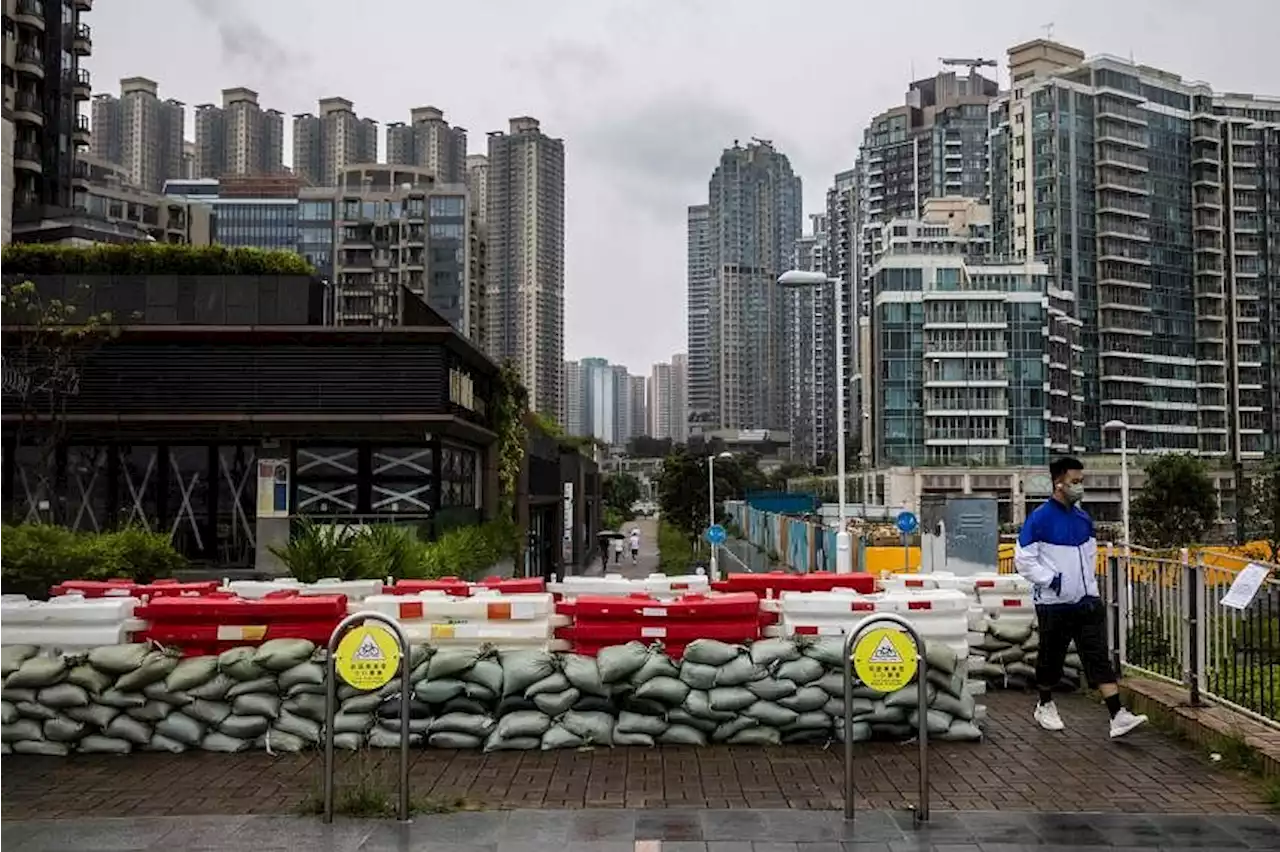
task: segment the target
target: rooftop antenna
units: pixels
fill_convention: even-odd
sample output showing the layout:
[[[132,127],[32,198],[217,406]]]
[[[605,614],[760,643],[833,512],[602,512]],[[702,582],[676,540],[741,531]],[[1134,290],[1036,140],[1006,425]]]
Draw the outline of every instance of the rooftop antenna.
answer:
[[[1040,27],[1045,31],[1045,36],[1046,40],[1052,40],[1053,36],[1053,31],[1055,26],[1054,22],[1050,22]]]

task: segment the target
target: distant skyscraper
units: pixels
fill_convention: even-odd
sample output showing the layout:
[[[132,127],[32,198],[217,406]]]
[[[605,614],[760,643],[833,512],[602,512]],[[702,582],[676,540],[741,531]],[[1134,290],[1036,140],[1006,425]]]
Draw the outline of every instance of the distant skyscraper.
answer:
[[[686,439],[685,390],[685,375],[687,368],[687,358],[681,353],[674,355],[670,363],[661,362],[653,365],[647,384],[647,435],[659,439],[669,439],[677,443],[684,443]]]
[[[671,380],[672,384],[671,401],[671,437],[674,442],[682,444],[687,443],[689,434],[688,381],[688,357],[683,353],[676,353],[672,358]]]
[[[584,420],[584,370],[581,362],[565,361],[563,372],[564,402],[563,411],[559,419],[562,427],[568,435],[579,436],[590,434],[590,430]]]
[[[225,176],[262,175],[277,174],[283,172],[283,114],[276,110],[263,110],[258,103],[258,92],[242,87],[222,90],[222,107],[211,104],[196,105],[193,178],[219,178]]]
[[[628,398],[627,403],[629,410],[628,422],[629,428],[626,441],[647,434],[648,417],[647,412],[647,384],[645,376],[627,375],[627,382]]]
[[[686,432],[715,430],[716,395],[718,383],[712,357],[712,301],[714,297],[714,277],[712,268],[710,207],[704,204],[689,207],[687,213],[687,336],[688,358]]]
[[[713,278],[710,327],[713,404],[709,420],[713,429],[783,429],[787,428],[788,374],[786,367],[785,298],[775,279],[790,266],[797,238],[801,237],[801,179],[793,173],[789,160],[766,140],[753,139],[745,148],[736,143],[724,151],[709,184],[710,259]]]
[[[789,390],[788,415],[792,457],[813,464],[833,446],[834,428],[834,290],[830,284],[819,287],[801,289],[784,294],[787,342],[786,352]],[[829,275],[829,244],[826,214],[811,215],[812,233],[797,241],[792,266],[800,270],[820,272]]]
[[[421,166],[433,171],[441,183],[465,183],[467,150],[467,134],[464,128],[450,126],[439,108],[428,106],[411,109],[409,123],[396,122],[386,126],[386,155],[388,163]]]
[[[339,96],[319,100],[319,115],[299,114],[294,117],[293,132],[293,172],[314,186],[335,186],[343,170],[350,166],[376,163],[378,159],[377,121],[357,116],[352,102]]]
[[[488,179],[489,163],[487,155],[481,154],[467,155],[465,162],[466,174],[466,180],[471,196],[473,209],[477,211],[481,222],[485,221],[487,216],[488,194]]]
[[[132,185],[159,194],[166,179],[182,177],[184,106],[179,100],[159,100],[157,82],[141,77],[121,79],[121,95],[99,94],[94,97],[92,108],[93,125],[91,151],[95,158],[122,166],[128,174]]]
[[[619,370],[603,358],[587,358],[580,361],[580,373],[583,390],[582,400],[583,420],[583,432],[611,445],[618,444],[619,426],[619,391],[618,382]],[[625,378],[625,369],[621,372]]]
[[[498,361],[510,360],[516,365],[535,411],[558,415],[563,405],[562,369],[564,345],[564,141],[545,135],[534,117],[511,118],[508,133],[496,132],[489,134],[486,226],[488,235],[486,312],[489,352]]]

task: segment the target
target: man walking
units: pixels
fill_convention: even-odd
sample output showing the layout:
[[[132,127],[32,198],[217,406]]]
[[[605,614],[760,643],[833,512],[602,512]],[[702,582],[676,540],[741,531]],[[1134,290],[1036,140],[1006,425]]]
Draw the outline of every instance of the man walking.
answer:
[[[633,565],[638,563],[638,558],[640,543],[640,532],[638,528],[633,528],[631,532],[629,541]]]
[[[1040,636],[1036,671],[1039,699],[1033,717],[1044,730],[1061,731],[1065,727],[1053,699],[1052,689],[1060,683],[1069,644],[1074,640],[1088,684],[1101,692],[1111,717],[1110,736],[1117,739],[1145,723],[1148,717],[1134,714],[1122,706],[1108,648],[1105,608],[1101,600],[1095,572],[1097,549],[1093,521],[1079,505],[1084,495],[1083,464],[1075,458],[1059,458],[1049,466],[1053,485],[1053,496],[1028,517],[1022,528],[1015,549],[1016,571],[1032,583]]]

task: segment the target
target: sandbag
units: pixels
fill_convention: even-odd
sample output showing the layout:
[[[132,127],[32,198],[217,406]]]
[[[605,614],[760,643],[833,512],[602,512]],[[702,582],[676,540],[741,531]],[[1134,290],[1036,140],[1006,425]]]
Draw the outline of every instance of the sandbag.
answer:
[[[216,726],[231,715],[232,710],[230,705],[222,702],[197,700],[181,709],[181,713],[204,724]]]
[[[231,700],[243,695],[258,693],[265,693],[274,694],[278,693],[278,681],[274,675],[266,675],[255,679],[236,683],[226,693],[226,699]]]
[[[776,703],[780,706],[803,714],[817,710],[824,706],[831,699],[827,692],[818,686],[811,685],[799,689],[794,695],[779,699]]]
[[[789,639],[779,638],[762,639],[752,644],[750,648],[750,659],[755,665],[767,668],[776,664],[793,661],[800,658],[801,653],[795,642]]]
[[[68,671],[67,660],[61,657],[37,656],[26,659],[5,681],[4,686],[6,690],[17,688],[38,689],[54,685],[63,679]],[[125,648],[134,646],[110,646],[107,651],[113,647]]]
[[[255,665],[270,672],[277,673],[283,672],[310,659],[316,648],[315,644],[308,640],[299,638],[282,638],[268,640],[257,647],[252,658]]]
[[[12,743],[13,754],[22,754],[55,757],[66,757],[70,752],[70,748],[66,743],[52,742],[40,740],[23,740]]]
[[[764,725],[776,728],[780,728],[795,721],[799,715],[796,711],[785,708],[773,702],[763,701],[757,701],[742,711],[743,715],[756,719]]]
[[[480,748],[484,741],[483,737],[451,731],[446,731],[431,734],[428,739],[428,745],[434,748],[449,749],[471,750]]]
[[[683,657],[685,661],[719,667],[728,663],[744,653],[744,648],[715,640],[709,639],[696,639],[689,643],[686,647]]]
[[[377,706],[375,713],[378,717],[384,719],[399,719],[401,712],[401,700],[398,695],[385,700]],[[409,701],[409,711],[411,718],[425,718],[431,715],[430,705],[412,696]]]
[[[109,689],[97,698],[98,703],[124,710],[139,708],[145,706],[148,700],[143,694],[124,692],[117,689]]]
[[[503,695],[522,694],[531,686],[555,672],[554,660],[549,653],[541,650],[522,650],[500,653],[499,657],[503,671]]]
[[[37,655],[38,650],[35,646],[27,645],[13,645],[0,647],[0,678],[6,678],[11,674],[17,671],[25,661]]]
[[[562,725],[555,724],[541,737],[540,746],[541,750],[551,750],[565,748],[579,748],[585,744],[581,737],[565,729]]]
[[[375,727],[371,732],[368,739],[368,745],[372,748],[400,748],[402,741],[400,730],[391,731],[381,727]],[[421,745],[423,734],[410,732],[408,736],[408,743],[412,748]]]
[[[780,680],[771,677],[746,683],[744,687],[760,700],[775,701],[793,694],[797,691],[798,686],[795,682],[787,680]]]
[[[649,680],[639,686],[635,693],[636,697],[642,699],[649,699],[661,702],[669,706],[677,706],[681,704],[691,691],[689,684],[681,680],[667,676],[661,676]]]
[[[643,733],[627,733],[615,731],[613,739],[614,746],[630,746],[653,747],[655,744],[654,736]]]
[[[265,716],[253,715],[231,715],[222,721],[218,726],[218,731],[231,737],[246,740],[251,740],[263,734],[270,726],[271,720]]]
[[[0,693],[0,699],[15,704],[23,702],[35,702],[37,691],[36,689],[18,688],[4,688]]]
[[[147,686],[160,681],[164,681],[167,677],[177,666],[179,659],[162,651],[152,651],[145,655],[140,664],[133,670],[120,676],[115,685],[116,689],[123,692],[138,692]]]
[[[287,692],[295,687],[302,685],[323,686],[325,675],[324,666],[318,663],[308,661],[304,661],[287,669],[279,674],[277,680],[279,690]]]
[[[951,726],[953,719],[951,715],[940,710],[932,709],[927,709],[925,721],[927,730],[930,736],[934,736],[946,732]],[[910,711],[906,722],[914,730],[918,729],[920,716],[918,709]]]
[[[502,738],[496,730],[486,740],[483,747],[485,753],[497,751],[519,751],[540,749],[541,737],[520,737],[508,739]]]
[[[707,735],[701,731],[689,726],[680,724],[672,724],[656,739],[659,743],[674,745],[703,746],[707,745]]]
[[[733,745],[775,746],[781,744],[781,734],[777,729],[769,727],[754,727],[739,731],[728,738],[727,743]]]
[[[711,707],[709,696],[709,692],[701,690],[691,690],[682,705],[683,709],[696,718],[716,723],[722,722],[734,718],[735,713],[731,711],[719,711]],[[752,703],[756,702],[753,696]]]
[[[521,738],[540,738],[550,727],[552,723],[550,717],[543,713],[535,711],[524,711],[505,716],[498,720],[495,733],[501,740],[509,740]]]
[[[885,705],[889,707],[900,707],[913,708],[919,705],[919,684],[913,683],[886,696],[884,700]],[[937,688],[931,684],[926,684],[926,704],[932,704],[937,692]]]
[[[721,720],[695,716],[683,708],[675,708],[668,713],[666,717],[668,723],[674,725],[682,725],[694,728],[707,734],[713,732],[718,726]]]
[[[926,676],[926,680],[937,688],[940,694],[945,693],[957,697],[963,694],[966,677],[964,672],[960,671],[950,674],[938,669],[928,669]]]
[[[550,693],[535,695],[532,700],[539,711],[549,716],[558,716],[566,712],[579,700],[581,693],[575,688],[570,688],[560,693]]]
[[[277,731],[289,734],[311,743],[318,743],[321,737],[321,727],[320,723],[296,714],[292,713],[287,710],[283,710],[272,728]]]
[[[354,696],[341,703],[340,712],[352,714],[362,714],[375,713],[383,701],[383,697],[375,692]]]
[[[470,670],[480,659],[480,650],[473,648],[451,648],[438,651],[430,658],[427,677],[431,679],[461,678],[462,674]],[[529,652],[513,652],[512,656],[519,654]]]
[[[98,647],[91,650],[88,655],[88,663],[100,671],[117,676],[128,674],[142,665],[152,651],[151,645],[144,643],[128,644]]]
[[[643,643],[634,641],[621,645],[601,648],[596,658],[598,669],[602,683],[611,684],[629,679],[643,666],[649,656],[649,650]]]
[[[175,713],[158,722],[155,727],[156,734],[191,747],[199,746],[205,731],[205,726],[200,722],[185,715],[185,709],[183,713]]]
[[[617,740],[617,734],[645,734],[651,736],[657,736],[664,732],[668,725],[664,719],[654,716],[643,715],[624,711],[620,715],[615,727],[615,744]]]
[[[564,675],[572,686],[576,688],[585,695],[608,696],[608,692],[600,676],[598,665],[594,659],[583,655],[566,653],[562,655],[560,659]]]
[[[1024,653],[1020,647],[1011,647],[1006,649],[995,651],[989,654],[987,658],[989,663],[1000,664],[1006,665],[1013,662],[1019,662],[1024,658]]]
[[[324,720],[325,708],[325,698],[319,695],[311,694],[302,694],[286,700],[282,706],[283,710],[318,722]]]
[[[959,658],[954,649],[940,642],[925,642],[925,660],[929,668],[938,669],[949,674],[954,673],[959,663]]]
[[[153,726],[124,715],[119,715],[109,723],[103,731],[106,736],[126,741],[135,745],[144,746],[148,744],[154,735]]]
[[[414,694],[420,699],[432,704],[442,704],[464,693],[465,685],[461,680],[453,679],[441,679],[439,680],[425,680],[415,685]]]
[[[17,721],[18,715],[14,704],[6,701],[0,703],[0,722],[6,725]]]
[[[765,669],[754,664],[749,655],[743,654],[716,669],[715,686],[738,686],[767,677]]]
[[[986,635],[983,640],[974,647],[983,651],[990,653],[1008,649],[1014,646],[1014,643],[1007,642],[999,639],[991,635]]]
[[[872,739],[873,733],[871,725],[862,721],[855,721],[850,726],[849,735],[849,740],[853,742],[864,742]],[[845,742],[845,727],[843,722],[838,722],[833,729],[834,739],[841,743]]]
[[[612,735],[615,721],[613,717],[605,713],[595,712],[588,713],[573,711],[568,711],[560,721],[561,726],[570,733],[581,738],[586,745],[600,745],[609,746],[613,745]]]
[[[152,752],[176,754],[184,753],[187,749],[187,745],[160,734],[155,734],[147,744],[143,747],[142,751]]]
[[[456,713],[451,713],[438,717],[431,722],[430,727],[431,734],[450,732],[469,735],[476,738],[487,737],[496,725],[493,717]]]
[[[257,649],[246,646],[241,646],[222,652],[218,657],[218,663],[219,671],[228,675],[235,680],[241,682],[251,681],[263,676],[263,669],[253,660]]]
[[[67,673],[66,682],[80,687],[93,695],[98,695],[110,688],[115,681],[114,676],[101,671],[86,663],[72,667]]]
[[[495,659],[481,659],[461,676],[470,684],[479,685],[489,692],[492,697],[496,698],[502,693],[503,685],[503,671],[501,666]]]
[[[738,686],[731,687],[717,687],[709,691],[709,702],[711,709],[719,711],[739,711],[755,702],[758,698],[751,690]]]
[[[162,702],[171,706],[183,706],[195,699],[185,693],[176,693],[168,691],[164,681],[159,681],[144,688],[142,692],[144,696],[151,700]]]
[[[220,672],[203,685],[187,689],[187,694],[193,698],[217,701],[223,700],[229,691],[236,683],[235,679],[226,674]]]
[[[639,714],[653,716],[662,716],[669,710],[669,706],[656,700],[638,698],[633,695],[625,695],[615,700],[619,709]]]
[[[537,711],[537,706],[530,700],[526,699],[522,696],[513,695],[503,699],[498,704],[495,716],[502,716],[512,713],[524,711]]]
[[[696,663],[685,660],[681,665],[679,671],[679,679],[693,688],[698,689],[708,690],[716,686],[716,679],[718,671],[714,666]]]
[[[844,663],[844,638],[827,637],[822,639],[802,649],[802,655],[819,663],[824,669],[840,669]]]
[[[1032,634],[1032,626],[1030,621],[994,619],[988,627],[988,632],[997,640],[1013,645],[1020,645],[1028,640]]]
[[[351,751],[358,751],[363,748],[365,741],[364,733],[344,732],[342,733],[335,733],[333,740],[335,748]]]
[[[726,742],[739,732],[760,726],[758,721],[747,716],[736,716],[731,720],[723,722],[711,733],[711,742],[722,743]]]
[[[1036,671],[1034,667],[1024,662],[1012,662],[1005,666],[1005,670],[1008,675],[1024,679],[1029,683],[1033,682],[1036,676]]]
[[[3,725],[0,729],[0,741],[8,743],[14,743],[25,740],[40,740],[44,739],[41,723],[31,719],[20,719],[12,723]]]
[[[208,734],[201,740],[200,747],[206,751],[221,753],[236,753],[247,750],[251,744],[249,740],[226,734],[218,731],[214,731]]]
[[[869,714],[860,719],[874,726],[893,725],[904,725],[907,717],[908,709],[901,706],[889,706],[883,701],[875,701]]]
[[[583,695],[570,709],[582,712],[604,712],[612,715],[616,715],[618,708],[612,700],[597,696]]]
[[[975,700],[971,694],[964,694],[958,698],[943,692],[939,692],[930,708],[949,714],[953,717],[966,721],[972,720],[974,715]]]
[[[232,710],[236,715],[245,716],[262,716],[274,720],[279,717],[281,706],[281,700],[275,695],[255,693],[236,697],[232,704]]]
[[[956,719],[947,730],[936,735],[936,738],[942,741],[979,741],[983,738],[981,730],[973,722]]]
[[[153,723],[168,716],[173,710],[171,706],[161,701],[149,700],[141,707],[129,708],[124,711],[128,717],[140,721]]]
[[[20,717],[42,721],[53,719],[59,716],[57,711],[33,701],[27,702],[19,702],[15,705],[17,712]]]
[[[829,730],[832,726],[832,718],[821,711],[812,711],[799,714],[795,720],[783,728],[784,732],[791,732],[805,730]]]
[[[681,669],[665,655],[655,650],[650,650],[646,659],[642,665],[631,678],[631,683],[637,686],[659,676],[679,677]]]
[[[826,673],[823,665],[815,659],[805,656],[798,659],[781,663],[772,673],[775,678],[793,681],[800,686],[806,685],[818,680]]]
[[[349,714],[338,711],[333,718],[333,730],[337,733],[350,733],[364,735],[373,725],[373,714]]]
[[[58,717],[44,722],[43,727],[44,739],[57,742],[75,742],[90,732],[85,724],[65,717]]]
[[[217,674],[218,659],[212,656],[189,657],[180,661],[164,680],[165,688],[171,692],[188,692],[211,681]]]
[[[64,712],[70,718],[93,726],[99,729],[103,729],[121,712],[115,708],[97,704],[93,704],[86,707],[79,707],[69,708]]]
[[[117,739],[113,737],[105,737],[100,734],[92,734],[80,740],[76,750],[84,755],[126,755],[133,750],[133,743],[123,739]]]
[[[572,688],[569,680],[562,672],[556,671],[532,684],[523,693],[525,698],[531,699],[540,694],[560,693]]]
[[[268,754],[281,753],[298,753],[303,751],[312,743],[297,736],[275,728],[271,728],[253,743],[254,748],[266,751]]]

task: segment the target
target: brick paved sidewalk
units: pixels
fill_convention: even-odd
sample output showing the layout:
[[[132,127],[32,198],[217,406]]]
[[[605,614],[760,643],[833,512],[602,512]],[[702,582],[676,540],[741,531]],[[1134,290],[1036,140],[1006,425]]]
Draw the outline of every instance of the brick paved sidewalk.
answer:
[[[1104,710],[1082,696],[1068,696],[1060,704],[1068,729],[1058,736],[1040,731],[1030,720],[1031,697],[1002,693],[989,696],[988,740],[982,744],[938,743],[930,749],[933,804],[938,809],[1171,813],[1255,813],[1267,810],[1254,786],[1230,774],[1214,769],[1191,750],[1150,729],[1117,743],[1107,740]],[[835,808],[841,806],[841,747],[628,748],[527,753],[415,752],[410,770],[414,800],[439,807],[498,808]],[[181,755],[75,756],[67,759],[5,756],[0,780],[4,820],[98,816],[295,813],[318,793],[323,759],[316,753],[273,757],[257,752],[232,755],[193,753]],[[876,744],[859,748],[859,808],[902,808],[915,800],[915,746]],[[376,776],[389,794],[394,790],[395,751],[342,755],[339,783],[351,783],[362,774]]]

